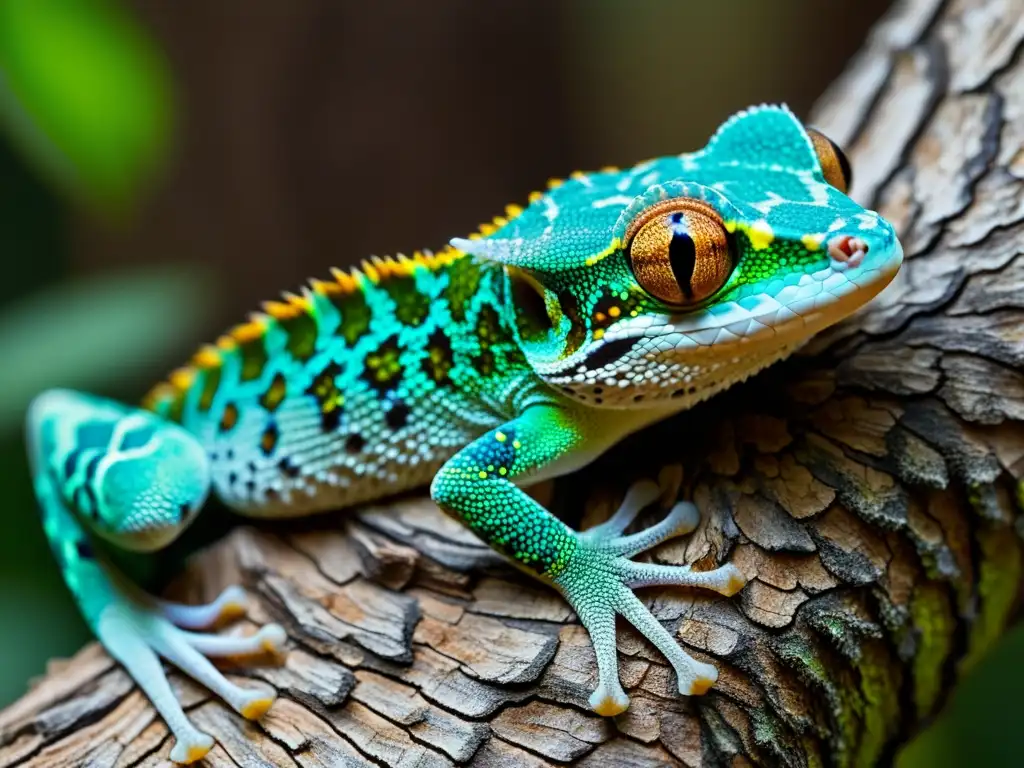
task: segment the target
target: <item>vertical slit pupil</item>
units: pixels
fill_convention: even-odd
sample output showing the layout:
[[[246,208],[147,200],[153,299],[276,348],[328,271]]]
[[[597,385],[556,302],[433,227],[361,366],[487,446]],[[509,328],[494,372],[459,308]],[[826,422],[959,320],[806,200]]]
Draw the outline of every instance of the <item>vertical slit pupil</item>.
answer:
[[[686,299],[692,299],[693,294],[691,283],[696,263],[696,256],[695,245],[687,230],[685,214],[678,211],[670,214],[670,228],[672,235],[669,247],[669,262],[674,278],[684,295]]]

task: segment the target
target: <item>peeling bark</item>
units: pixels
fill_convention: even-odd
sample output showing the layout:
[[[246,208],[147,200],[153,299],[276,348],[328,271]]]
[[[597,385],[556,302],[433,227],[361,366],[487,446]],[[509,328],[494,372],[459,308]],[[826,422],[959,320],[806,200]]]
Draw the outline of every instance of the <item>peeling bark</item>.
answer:
[[[703,698],[681,699],[661,655],[623,624],[619,636],[622,677],[633,706],[613,721],[596,717],[585,708],[597,674],[587,635],[558,594],[524,578],[425,499],[415,498],[321,519],[292,535],[245,526],[195,560],[184,583],[191,597],[211,596],[226,582],[240,578],[257,598],[251,622],[278,620],[288,629],[291,647],[285,662],[234,671],[275,685],[282,697],[260,724],[247,723],[184,678],[172,676],[198,725],[218,735],[210,765],[543,766],[575,761],[584,766],[720,765],[869,765],[883,762],[945,703],[954,681],[989,649],[1019,613],[1024,503],[1024,209],[1024,9],[1018,0],[979,4],[964,0],[906,0],[875,29],[866,47],[820,102],[811,121],[847,148],[855,170],[853,195],[897,224],[908,260],[893,285],[857,317],[819,337],[797,357],[697,409],[647,431],[551,489],[554,507],[575,523],[588,526],[609,514],[631,479],[663,470],[703,512],[694,535],[655,550],[656,561],[707,567],[729,557],[753,580],[735,599],[669,588],[647,590],[643,597],[693,654],[720,665],[720,683]],[[93,644],[68,662],[57,662],[24,698],[0,714],[0,766],[161,765],[171,745],[167,731],[121,669]]]

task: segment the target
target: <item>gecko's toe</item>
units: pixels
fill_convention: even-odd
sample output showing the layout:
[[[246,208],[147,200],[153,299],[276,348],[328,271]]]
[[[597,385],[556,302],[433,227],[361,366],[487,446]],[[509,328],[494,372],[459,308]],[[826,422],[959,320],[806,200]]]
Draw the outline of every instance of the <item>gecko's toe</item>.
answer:
[[[170,754],[171,761],[181,764],[189,764],[194,763],[204,758],[214,745],[214,739],[206,734],[198,732],[189,739],[178,738]]]
[[[609,686],[601,685],[592,694],[589,699],[589,706],[595,713],[604,717],[615,716],[625,711],[628,707],[630,702],[629,698],[621,688],[614,689]]]
[[[249,700],[241,704],[238,709],[239,713],[248,720],[257,720],[264,716],[271,707],[276,699],[274,694],[267,695],[263,693],[253,692]]]
[[[725,596],[733,596],[744,588],[747,583],[747,578],[733,563],[727,563],[718,569],[722,574],[722,582],[720,587],[716,591]]]
[[[285,644],[287,640],[287,635],[283,627],[277,624],[269,624],[263,626],[256,634],[256,641],[263,652],[276,655],[281,653],[284,649]]]
[[[704,695],[717,681],[718,672],[714,667],[710,667],[713,673],[713,675],[698,677],[691,681],[689,687],[689,691],[680,691],[683,695],[698,696]]]

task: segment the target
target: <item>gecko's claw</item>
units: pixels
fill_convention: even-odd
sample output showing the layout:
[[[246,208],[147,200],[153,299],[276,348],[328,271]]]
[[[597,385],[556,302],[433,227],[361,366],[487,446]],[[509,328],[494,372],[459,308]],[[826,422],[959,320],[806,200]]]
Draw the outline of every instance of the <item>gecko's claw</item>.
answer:
[[[287,636],[279,625],[269,623],[248,637],[228,636],[188,630],[215,623],[224,618],[226,606],[244,606],[244,593],[237,587],[226,591],[212,603],[202,606],[186,606],[156,601],[134,601],[123,598],[114,601],[103,609],[97,624],[97,634],[112,656],[122,663],[146,694],[175,737],[175,743],[170,756],[172,761],[187,764],[201,759],[215,743],[212,737],[196,729],[186,715],[170,687],[159,657],[164,658],[221,698],[246,719],[254,720],[263,716],[273,704],[277,694],[271,690],[239,687],[224,676],[209,659],[281,652]],[[226,612],[233,615],[237,609],[232,607]]]
[[[622,615],[663,654],[676,672],[679,692],[684,695],[702,695],[717,682],[718,672],[714,666],[698,661],[685,652],[676,640],[633,593],[635,586],[676,585],[710,589],[727,596],[737,593],[745,584],[745,577],[733,564],[726,564],[711,571],[693,571],[689,567],[633,562],[628,559],[669,539],[693,531],[700,520],[695,506],[687,502],[678,502],[661,522],[637,534],[622,534],[643,507],[658,497],[658,487],[649,481],[643,481],[631,487],[618,511],[605,523],[579,534],[578,546],[566,568],[553,580],[573,607],[591,637],[598,665],[598,686],[589,699],[590,709],[603,716],[613,716],[625,710],[630,702],[619,681],[614,615]]]

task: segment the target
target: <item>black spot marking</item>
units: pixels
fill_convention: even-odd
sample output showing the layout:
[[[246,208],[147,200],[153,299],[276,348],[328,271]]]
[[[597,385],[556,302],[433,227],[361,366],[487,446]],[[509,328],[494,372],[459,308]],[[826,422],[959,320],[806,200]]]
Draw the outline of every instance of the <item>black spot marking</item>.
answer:
[[[350,434],[346,440],[345,445],[345,449],[348,453],[357,454],[362,451],[366,444],[365,438],[358,434]]]
[[[293,478],[298,477],[301,473],[301,469],[291,462],[289,458],[286,457],[281,459],[278,465],[279,469],[285,476]]]
[[[341,420],[345,398],[336,385],[336,379],[341,373],[340,365],[330,361],[325,367],[313,380],[306,392],[317,399],[321,413],[321,424],[324,432],[333,432],[339,427]]]
[[[321,413],[321,427],[324,432],[332,432],[337,431],[340,426],[342,414],[341,409],[337,408]]]
[[[65,479],[70,479],[73,474],[74,474],[78,461],[82,454],[82,449],[75,449],[68,453],[63,466],[63,474]]]
[[[277,444],[279,437],[279,431],[275,424],[271,423],[264,431],[260,440],[260,447],[264,454],[268,456],[272,454]]]
[[[689,300],[693,298],[693,292],[691,283],[696,264],[696,250],[694,242],[688,233],[674,227],[672,239],[669,248],[669,262],[674,277],[685,298]],[[674,212],[671,217],[671,224],[676,225],[683,223],[686,215],[682,212]]]
[[[624,357],[633,347],[637,339],[629,338],[624,338],[604,343],[599,349],[587,356],[584,364],[587,370],[597,370],[608,364]]]
[[[226,432],[231,430],[237,424],[239,416],[238,408],[235,404],[230,403],[225,406],[218,427],[221,432]]]
[[[233,471],[228,474],[228,484],[232,486],[236,484],[238,480],[238,476],[237,472]]]
[[[260,398],[260,403],[268,412],[273,413],[279,406],[284,399],[286,392],[286,382],[282,373],[278,371],[274,376],[267,390]]]
[[[95,478],[99,463],[103,460],[103,454],[95,454],[89,461],[85,468],[84,473],[87,482],[92,482]]]
[[[421,366],[428,377],[438,385],[446,385],[452,383],[449,375],[454,363],[454,358],[450,340],[448,336],[441,328],[437,328],[431,334],[427,342],[427,355],[422,359]]]
[[[88,540],[81,539],[76,541],[76,552],[80,558],[88,560],[94,559],[95,555],[94,550],[91,544]]]
[[[402,367],[400,361],[400,349],[398,344],[397,335],[387,338],[377,349],[367,353],[364,363],[363,378],[380,393],[384,393],[397,387],[402,375]]]
[[[403,402],[396,402],[388,412],[385,417],[385,421],[390,429],[397,430],[405,426],[408,422],[408,418],[410,414],[410,409]]]

